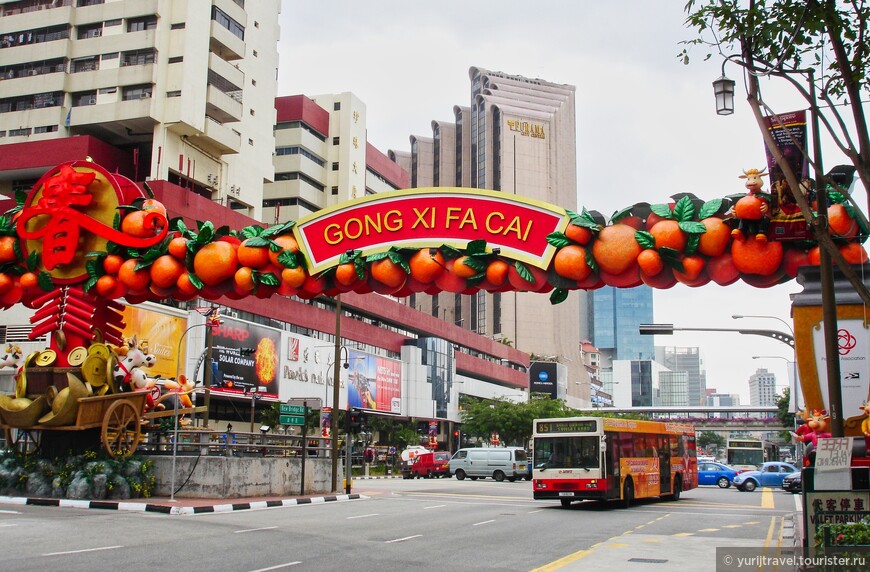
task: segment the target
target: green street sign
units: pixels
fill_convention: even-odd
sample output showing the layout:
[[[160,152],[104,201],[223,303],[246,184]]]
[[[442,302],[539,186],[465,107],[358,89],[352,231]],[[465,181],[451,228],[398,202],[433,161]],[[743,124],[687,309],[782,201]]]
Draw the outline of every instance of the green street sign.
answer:
[[[298,415],[279,415],[279,423],[283,425],[297,425],[301,426],[305,424],[305,420],[304,416]]]
[[[305,407],[300,405],[279,404],[279,413],[287,415],[305,415]]]

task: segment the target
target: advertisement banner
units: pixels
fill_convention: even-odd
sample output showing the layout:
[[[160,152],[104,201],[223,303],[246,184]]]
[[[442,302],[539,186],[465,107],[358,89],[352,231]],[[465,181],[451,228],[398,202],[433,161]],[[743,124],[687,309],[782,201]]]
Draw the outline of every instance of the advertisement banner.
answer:
[[[220,326],[214,329],[213,340],[212,393],[243,394],[247,391],[258,391],[262,397],[278,399],[279,353],[281,331],[275,329],[231,318],[224,317]]]
[[[838,324],[838,349],[841,379],[841,399],[845,412],[844,419],[859,414],[859,406],[865,402],[870,391],[870,333],[861,319],[839,319]],[[824,348],[824,333],[822,328],[818,328],[813,331],[813,342],[816,352],[818,378],[824,407],[830,410],[827,376],[827,360]]]
[[[140,343],[147,342],[147,353],[154,354],[157,358],[155,365],[151,367],[142,367],[149,377],[174,378],[178,375],[178,365],[183,362],[185,355],[185,348],[181,346],[179,354],[179,343],[184,332],[187,327],[187,318],[172,315],[152,309],[141,307],[126,306],[123,312],[123,318],[126,325],[123,331],[123,336],[128,339],[136,335]]]
[[[801,240],[810,238],[810,231],[793,195],[794,190],[790,188],[781,169],[765,145],[770,183],[771,196],[769,216],[770,220],[768,235],[775,240]],[[809,187],[809,164],[805,154],[807,147],[807,130],[806,111],[802,110],[794,112],[766,117],[766,123],[770,133],[791,169],[802,183],[807,182],[807,189],[801,189],[806,194]],[[809,201],[813,200],[814,190],[810,190]]]
[[[348,401],[350,406],[372,411],[380,411],[398,414],[401,413],[401,363],[396,360],[354,351],[349,351],[349,361],[350,367],[348,373]]]
[[[283,332],[281,346],[282,348],[279,399],[283,401],[296,398],[319,397],[325,407],[332,404],[334,366],[333,368],[334,346],[321,340],[301,335]],[[339,408],[342,408],[346,400],[342,386]]]
[[[542,393],[546,394],[553,399],[557,399],[558,364],[555,362],[532,362],[529,370],[530,378],[530,393]]]

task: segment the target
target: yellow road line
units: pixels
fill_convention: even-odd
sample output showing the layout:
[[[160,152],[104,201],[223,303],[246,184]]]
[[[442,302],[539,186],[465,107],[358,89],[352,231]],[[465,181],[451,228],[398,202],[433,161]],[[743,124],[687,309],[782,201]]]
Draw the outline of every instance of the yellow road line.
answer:
[[[765,487],[762,489],[761,508],[771,509],[775,508],[773,492],[773,488]]]
[[[533,569],[531,572],[552,572],[583,558],[592,553],[592,550],[581,550],[538,568]]]

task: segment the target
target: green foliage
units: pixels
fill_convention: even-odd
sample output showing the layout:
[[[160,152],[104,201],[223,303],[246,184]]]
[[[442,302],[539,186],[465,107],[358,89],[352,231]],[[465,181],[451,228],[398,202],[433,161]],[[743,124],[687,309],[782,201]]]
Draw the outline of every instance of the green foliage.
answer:
[[[791,428],[795,426],[795,415],[789,411],[790,401],[790,388],[785,388],[783,395],[776,401],[777,409],[776,416],[782,425],[785,427]],[[779,433],[786,443],[790,442],[792,439],[790,431],[784,431]]]
[[[698,446],[708,451],[717,451],[718,449],[726,446],[726,439],[717,433],[710,431],[703,431],[698,434],[697,441]]]

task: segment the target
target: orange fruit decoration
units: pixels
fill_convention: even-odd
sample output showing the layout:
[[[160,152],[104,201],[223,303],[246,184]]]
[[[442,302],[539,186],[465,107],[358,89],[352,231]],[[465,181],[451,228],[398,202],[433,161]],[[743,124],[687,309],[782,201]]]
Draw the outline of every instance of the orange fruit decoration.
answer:
[[[487,267],[486,272],[486,281],[493,286],[500,287],[504,285],[508,278],[508,273],[509,267],[508,263],[502,260],[496,259],[491,262]]]
[[[300,250],[297,242],[293,236],[289,234],[278,236],[272,239],[274,243],[283,248],[282,250],[274,251],[270,248],[268,250],[268,255],[271,263],[282,268],[283,266],[278,260],[279,255],[284,251],[297,252]]]
[[[755,195],[749,194],[736,201],[738,202],[734,206],[734,213],[737,218],[752,220],[759,220],[763,217],[762,208],[764,201]]]
[[[440,251],[436,250],[432,252],[427,247],[419,250],[409,258],[410,276],[421,283],[427,284],[431,283],[440,275],[445,271],[446,267],[444,258]]]
[[[654,212],[650,212],[647,217],[645,221],[645,226],[647,230],[651,230],[654,225],[663,220],[668,220],[666,218],[656,214]]]
[[[812,265],[818,266],[820,264],[821,246],[817,245],[810,248],[807,254],[807,264]]]
[[[199,292],[195,285],[191,282],[189,272],[183,272],[179,277],[176,283],[176,287],[181,294],[188,296],[193,296],[198,294]]]
[[[235,290],[242,292],[249,292],[253,291],[256,285],[253,275],[253,270],[247,266],[241,266],[236,271],[233,278]]]
[[[14,245],[16,241],[16,237],[7,235],[0,237],[0,263],[4,263],[16,261],[17,257],[15,254],[15,249]]]
[[[782,243],[775,241],[764,242],[753,240],[734,240],[732,244],[731,252],[735,267],[743,274],[755,274],[763,276],[770,276],[779,269],[783,259],[783,248]]]
[[[664,266],[661,256],[655,249],[645,249],[637,256],[637,262],[641,272],[647,276],[654,276],[658,274],[663,270]]]
[[[179,259],[184,260],[187,253],[187,249],[188,239],[182,236],[178,236],[171,239],[168,246],[168,253]]]
[[[684,251],[687,241],[687,234],[679,227],[679,222],[675,220],[666,219],[658,222],[648,231],[655,239],[655,244],[656,248],[668,247],[680,252]]]
[[[151,211],[155,211],[159,213],[165,217],[167,216],[167,211],[164,205],[159,201],[150,197],[142,202],[142,210],[147,212]]]
[[[547,279],[547,275],[546,271],[531,265],[524,265],[534,280],[530,281],[522,277],[519,273],[515,265],[510,265],[508,272],[508,279],[512,287],[518,291],[541,292],[551,288]]]
[[[642,271],[640,272],[641,279],[645,285],[658,289],[667,289],[673,287],[677,282],[672,269],[668,267],[664,267],[661,271],[654,275],[649,275]]]
[[[567,278],[578,281],[586,278],[593,271],[586,261],[586,249],[581,246],[575,245],[567,245],[560,249],[556,254],[553,261],[553,268],[558,275]]]
[[[15,282],[11,276],[4,273],[0,273],[0,294],[3,294],[9,291],[14,286]]]
[[[635,229],[627,225],[617,223],[602,229],[592,246],[593,257],[601,269],[610,274],[621,274],[636,264],[636,260],[642,249],[635,238]]]
[[[468,256],[462,256],[454,260],[451,271],[458,276],[464,278],[470,278],[477,275],[478,273],[474,268],[466,263],[471,258]]]
[[[643,284],[640,271],[638,265],[633,265],[623,272],[618,274],[612,274],[603,270],[599,272],[600,277],[606,285],[621,288],[632,288]]]
[[[862,245],[858,243],[850,243],[840,247],[839,250],[849,264],[863,264],[868,262],[868,254]]]
[[[281,276],[282,284],[286,284],[287,288],[301,288],[305,281],[308,275],[304,268],[301,265],[294,268],[284,268],[281,272]]]
[[[711,279],[717,284],[721,286],[727,286],[737,281],[740,277],[740,273],[734,265],[731,253],[724,253],[721,255],[710,259],[707,263],[707,272]]]
[[[341,264],[336,267],[335,276],[335,282],[342,286],[349,287],[354,285],[359,279],[359,277],[356,272],[356,265],[352,262],[346,262],[348,263]]]
[[[194,271],[197,277],[207,286],[214,286],[233,277],[238,267],[238,259],[236,246],[228,242],[216,241],[205,245],[197,251],[194,260]]]
[[[21,301],[23,294],[23,289],[16,281],[7,292],[0,294],[0,306],[7,308]]]
[[[145,268],[138,270],[135,269],[137,264],[142,260],[138,258],[132,258],[125,261],[121,266],[118,272],[118,280],[125,285],[130,293],[139,294],[147,290],[149,284],[151,279],[149,269]]]
[[[145,218],[147,213],[144,210],[130,211],[123,219],[121,223],[121,231],[124,233],[134,237],[143,238],[151,237],[157,235],[157,229],[152,226],[146,226]]]
[[[106,273],[111,274],[117,274],[120,268],[124,261],[123,257],[113,254],[108,254],[103,260],[103,269]]]
[[[682,258],[681,262],[682,262],[684,270],[683,272],[675,269],[674,272],[675,277],[682,282],[684,281],[693,281],[700,276],[706,264],[706,261],[703,257],[695,255],[690,255]]]
[[[570,223],[566,228],[564,232],[567,238],[582,245],[585,245],[589,243],[593,235],[592,231],[588,228]]]
[[[113,276],[106,274],[97,279],[95,286],[95,289],[98,295],[105,298],[109,296],[118,284],[118,280]]]
[[[388,256],[372,263],[370,269],[370,274],[373,279],[388,287],[398,289],[404,284],[407,275],[402,267],[392,261]]]
[[[24,272],[19,278],[19,283],[22,288],[27,289],[33,288],[38,286],[38,279],[37,275],[33,272]]]
[[[858,231],[858,224],[856,220],[850,216],[846,208],[843,204],[832,204],[828,209],[828,221],[832,233],[839,237],[850,238],[854,237]]]
[[[238,262],[240,266],[246,266],[255,269],[261,269],[270,264],[269,247],[265,246],[260,247],[256,246],[250,246],[251,239],[249,238],[241,242],[237,250],[238,258]]]
[[[718,217],[709,217],[700,221],[706,229],[706,232],[700,234],[697,251],[709,257],[714,257],[719,256],[724,253],[727,248],[731,235],[731,229],[728,224]]]
[[[152,283],[159,288],[171,288],[176,285],[178,279],[185,270],[184,264],[178,259],[168,254],[156,258],[149,268]]]
[[[458,259],[452,259],[446,261],[445,265],[447,270],[438,276],[436,278],[434,283],[436,288],[444,292],[461,293],[467,289],[467,279],[453,271],[455,264]]]

